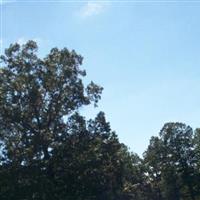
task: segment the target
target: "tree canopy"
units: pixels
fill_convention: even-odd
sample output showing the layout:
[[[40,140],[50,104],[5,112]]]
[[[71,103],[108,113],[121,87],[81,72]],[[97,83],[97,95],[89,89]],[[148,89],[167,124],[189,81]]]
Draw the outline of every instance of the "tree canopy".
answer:
[[[38,49],[36,42],[28,41],[25,45],[11,44],[5,51],[1,58],[2,67],[0,69],[0,200],[7,200],[95,200],[200,200],[200,129],[193,131],[191,127],[181,123],[166,123],[157,137],[151,137],[149,145],[142,158],[128,150],[126,145],[120,142],[116,134],[111,128],[103,112],[99,112],[95,118],[87,120],[80,112],[81,108],[91,104],[98,105],[103,88],[91,81],[88,85],[84,84],[85,71],[80,68],[84,58],[73,50],[53,48],[45,58],[39,58],[37,51]]]

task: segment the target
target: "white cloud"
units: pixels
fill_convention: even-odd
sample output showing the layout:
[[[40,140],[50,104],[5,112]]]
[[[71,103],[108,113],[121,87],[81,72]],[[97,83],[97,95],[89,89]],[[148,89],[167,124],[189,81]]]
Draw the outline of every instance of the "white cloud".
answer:
[[[90,2],[86,2],[88,3],[82,7],[80,11],[80,16],[84,18],[90,17],[96,15],[97,15],[103,12],[107,8],[108,4],[107,2],[96,2],[88,1]]]

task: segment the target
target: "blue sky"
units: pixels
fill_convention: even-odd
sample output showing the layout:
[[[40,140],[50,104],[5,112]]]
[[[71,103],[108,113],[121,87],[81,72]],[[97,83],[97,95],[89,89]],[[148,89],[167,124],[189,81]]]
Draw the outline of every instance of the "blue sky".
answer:
[[[1,14],[2,18],[1,29],[2,36],[0,42],[3,49],[13,42],[23,43],[30,38],[37,41],[40,47],[40,55],[45,55],[53,47],[75,49],[79,53],[85,57],[83,67],[87,72],[86,81],[93,80],[105,88],[98,109],[91,107],[82,110],[87,117],[94,117],[99,110],[103,110],[111,124],[112,129],[116,131],[121,141],[128,145],[131,150],[141,155],[146,148],[152,135],[157,135],[165,122],[174,121],[183,122],[195,128],[200,126],[200,6],[200,2],[190,1],[131,1],[122,2],[118,1],[73,1],[69,2],[65,1],[25,1],[1,2]]]

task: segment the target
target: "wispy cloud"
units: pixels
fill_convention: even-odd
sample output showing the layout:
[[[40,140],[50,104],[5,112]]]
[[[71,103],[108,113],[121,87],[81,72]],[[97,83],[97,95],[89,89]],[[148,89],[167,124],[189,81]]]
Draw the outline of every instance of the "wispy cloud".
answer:
[[[90,1],[88,2],[81,8],[79,13],[81,17],[85,18],[100,14],[100,13],[104,12],[107,7],[110,4],[107,2],[94,2]]]

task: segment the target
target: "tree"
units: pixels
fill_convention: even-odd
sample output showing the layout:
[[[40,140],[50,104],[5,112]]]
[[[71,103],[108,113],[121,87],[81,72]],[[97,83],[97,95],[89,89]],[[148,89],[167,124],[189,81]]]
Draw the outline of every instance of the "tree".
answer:
[[[146,167],[146,172],[148,176],[148,183],[150,183],[151,189],[151,193],[153,194],[148,194],[148,196],[152,195],[152,199],[156,200],[160,200],[163,198],[161,192],[161,182],[162,164],[163,160],[162,156],[164,152],[163,151],[163,145],[161,140],[157,137],[153,137],[150,139],[150,143],[148,147],[146,152],[144,152],[144,164]]]
[[[67,199],[68,200],[110,200],[123,197],[126,193],[126,186],[136,182],[139,159],[137,155],[130,154],[125,145],[119,142],[116,134],[111,130],[110,125],[106,120],[103,112],[100,112],[94,120],[91,119],[87,121],[79,112],[80,108],[93,103],[96,107],[102,91],[101,87],[92,82],[85,87],[82,79],[86,75],[85,71],[80,69],[83,58],[74,51],[70,51],[65,48],[61,50],[54,47],[44,59],[37,58],[37,45],[34,41],[30,41],[23,45],[13,44],[5,51],[5,55],[1,56],[1,62],[5,65],[1,68],[0,75],[0,146],[1,150],[0,159],[0,199],[5,200],[15,199],[18,200],[52,200],[56,199],[61,200]]]
[[[76,112],[83,106],[93,102],[96,106],[103,88],[97,85],[92,82],[85,87],[81,78],[87,74],[78,67],[82,64],[83,58],[74,51],[70,51],[65,48],[61,50],[53,48],[49,54],[43,59],[37,58],[37,44],[33,41],[29,41],[24,45],[14,44],[5,50],[5,55],[1,57],[1,61],[5,66],[1,69],[0,84],[0,126],[1,156],[1,167],[5,166],[10,177],[12,172],[16,174],[12,179],[15,188],[24,184],[18,184],[21,180],[18,179],[25,174],[26,168],[32,168],[31,172],[33,176],[41,178],[42,170],[45,170],[47,167],[46,163],[53,157],[53,153],[67,138],[70,133],[65,120]],[[18,193],[17,188],[13,195]],[[30,177],[26,182],[31,182]]]
[[[200,181],[200,130],[198,127],[195,131],[194,141],[194,145],[195,161],[195,179],[193,181],[195,185],[195,188],[196,194],[198,197],[199,199],[200,197],[200,183],[199,185]]]
[[[47,159],[51,156],[51,152],[60,140],[64,140],[65,134],[67,128],[64,122],[64,117],[71,115],[81,107],[92,102],[97,103],[100,98],[102,88],[92,82],[85,88],[82,82],[81,77],[85,76],[85,71],[80,70],[79,67],[82,63],[83,58],[74,51],[68,51],[65,47],[62,51],[54,48],[47,57],[42,60],[37,57],[37,46],[35,42],[30,41],[26,44],[21,46],[18,44],[11,45],[5,52],[5,56],[2,56],[2,62],[7,65],[1,69],[0,86],[1,95],[0,100],[0,111],[1,135],[2,147],[7,154],[2,157],[6,161],[11,161],[18,165],[22,164],[26,165],[34,161]],[[21,156],[23,153],[23,159]]]
[[[177,193],[181,196],[176,198],[180,198],[182,195],[182,198],[186,198],[194,200],[195,198],[194,187],[193,183],[194,175],[194,154],[193,147],[194,149],[193,142],[193,132],[192,128],[184,124],[180,123],[169,123],[164,126],[160,133],[161,139],[163,140],[165,147],[165,157],[167,161],[166,168],[169,171],[169,169],[173,170],[174,176],[175,178],[176,176],[176,183],[177,183],[175,188],[177,188],[176,195]],[[170,176],[170,174],[167,174],[168,179]],[[175,180],[172,181],[175,182]]]
[[[148,171],[150,180],[153,184],[153,188],[155,188],[154,183],[155,182],[160,194],[158,199],[190,199],[195,200],[196,198],[195,187],[194,183],[195,171],[195,159],[193,137],[193,132],[192,128],[182,123],[166,123],[160,132],[160,137],[152,138],[149,146],[145,154],[145,160],[148,167]]]
[[[92,104],[97,107],[103,88],[92,82],[87,85],[83,84],[83,78],[87,75],[85,71],[80,69],[83,58],[73,50],[53,48],[45,58],[40,59],[37,54],[37,44],[32,40],[23,45],[12,44],[1,57],[2,68],[0,68],[0,200],[55,200],[137,200],[198,200],[200,196],[200,161],[200,132],[197,128],[194,135],[192,128],[182,123],[166,123],[160,132],[158,137],[152,137],[142,160],[137,154],[129,152],[125,144],[119,142],[117,135],[111,128],[103,112],[99,112],[95,118],[87,120],[79,111],[83,107]]]

